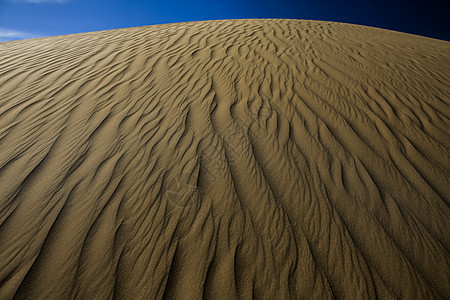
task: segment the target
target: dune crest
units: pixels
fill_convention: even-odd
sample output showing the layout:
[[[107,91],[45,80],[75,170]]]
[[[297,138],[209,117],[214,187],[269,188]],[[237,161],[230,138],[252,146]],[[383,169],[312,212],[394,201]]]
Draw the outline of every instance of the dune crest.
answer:
[[[77,298],[92,299],[214,298],[221,299],[377,298],[387,299],[450,298],[449,122],[450,68],[450,43],[442,41],[363,26],[317,21],[283,20],[228,20],[160,25],[0,43],[0,298],[59,299]]]

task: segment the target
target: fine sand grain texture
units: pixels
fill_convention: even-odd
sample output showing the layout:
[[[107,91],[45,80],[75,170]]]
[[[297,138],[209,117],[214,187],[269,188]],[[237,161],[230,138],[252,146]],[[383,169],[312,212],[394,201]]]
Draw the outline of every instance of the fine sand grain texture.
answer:
[[[291,20],[228,20],[161,25],[0,43],[0,299],[200,299],[309,299],[313,298],[450,299],[450,211],[449,207],[450,147],[450,42],[361,26],[327,22]]]

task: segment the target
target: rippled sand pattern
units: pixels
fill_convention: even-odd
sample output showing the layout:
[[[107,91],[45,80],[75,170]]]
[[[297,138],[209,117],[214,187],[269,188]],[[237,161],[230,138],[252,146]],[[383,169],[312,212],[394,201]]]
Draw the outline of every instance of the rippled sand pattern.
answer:
[[[449,207],[450,91],[450,42],[355,25],[313,21],[285,20],[229,20],[160,25],[0,43],[0,299],[130,299],[177,298],[254,299],[315,298],[450,299],[450,211]]]

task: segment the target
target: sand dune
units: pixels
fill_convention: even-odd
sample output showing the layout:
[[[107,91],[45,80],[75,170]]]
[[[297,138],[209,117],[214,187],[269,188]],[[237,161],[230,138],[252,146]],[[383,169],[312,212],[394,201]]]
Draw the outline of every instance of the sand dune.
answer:
[[[202,297],[220,299],[309,299],[313,298],[450,299],[449,119],[450,111],[450,43],[442,41],[363,26],[317,21],[281,20],[228,20],[160,25],[0,43],[0,299],[151,299],[156,298],[197,299]]]

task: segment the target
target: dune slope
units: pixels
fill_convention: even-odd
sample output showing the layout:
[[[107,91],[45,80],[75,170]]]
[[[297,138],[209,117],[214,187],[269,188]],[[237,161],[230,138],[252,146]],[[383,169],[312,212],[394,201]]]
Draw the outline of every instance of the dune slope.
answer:
[[[221,299],[376,298],[389,299],[450,298],[449,122],[450,108],[450,43],[442,41],[368,27],[328,22],[291,20],[229,20],[160,25],[0,43],[0,298],[59,299],[77,298],[90,299],[214,298]]]

